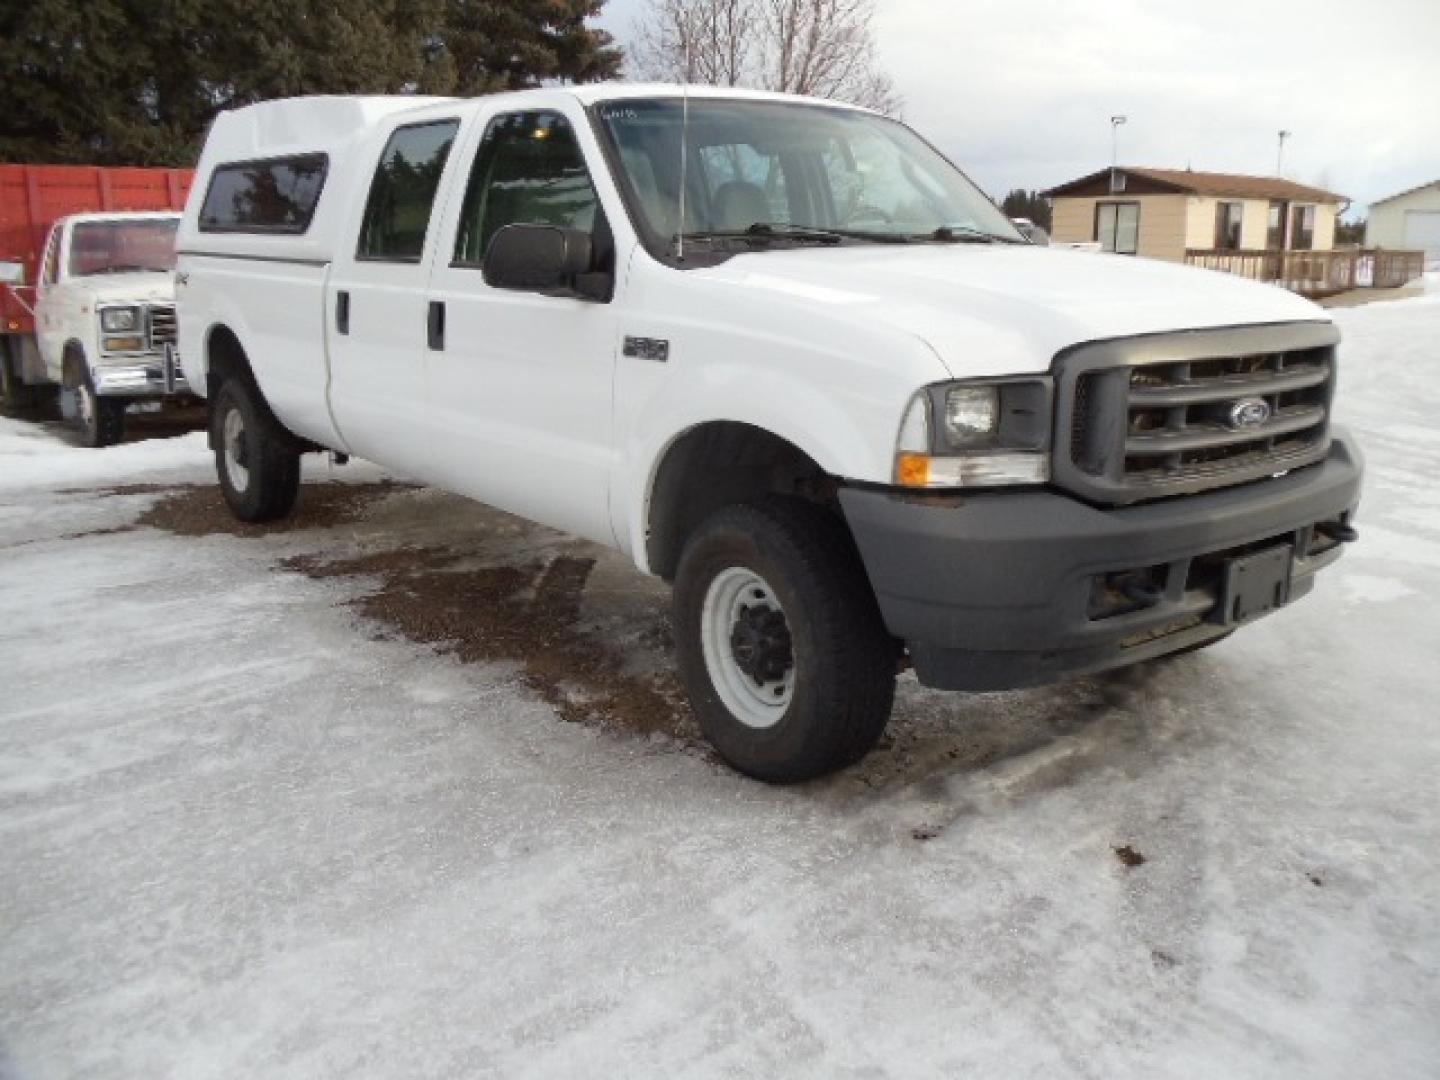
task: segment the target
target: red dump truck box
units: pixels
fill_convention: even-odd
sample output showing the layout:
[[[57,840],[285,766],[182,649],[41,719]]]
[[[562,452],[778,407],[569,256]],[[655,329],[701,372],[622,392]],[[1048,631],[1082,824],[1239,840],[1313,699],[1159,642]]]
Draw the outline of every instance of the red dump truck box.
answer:
[[[193,178],[193,169],[38,165],[0,165],[0,262],[22,262],[25,268],[25,287],[15,288],[0,285],[0,332],[9,334],[34,332],[30,314],[42,251],[50,226],[59,217],[80,212],[182,210]]]

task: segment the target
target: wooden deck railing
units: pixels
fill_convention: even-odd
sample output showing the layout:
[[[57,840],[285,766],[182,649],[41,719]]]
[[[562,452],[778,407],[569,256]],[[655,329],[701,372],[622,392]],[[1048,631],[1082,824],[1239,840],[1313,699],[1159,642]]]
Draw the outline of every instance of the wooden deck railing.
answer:
[[[1424,268],[1424,253],[1420,251],[1402,251],[1349,249],[1322,251],[1285,251],[1188,249],[1184,258],[1187,264],[1230,273],[1264,282],[1273,283],[1310,297],[1324,296],[1356,288],[1380,288],[1399,287],[1421,276]]]

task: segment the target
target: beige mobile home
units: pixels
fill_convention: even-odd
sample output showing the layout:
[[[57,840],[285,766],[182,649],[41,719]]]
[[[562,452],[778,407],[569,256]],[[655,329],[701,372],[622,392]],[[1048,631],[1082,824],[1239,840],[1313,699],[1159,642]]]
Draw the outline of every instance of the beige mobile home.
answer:
[[[1052,238],[1059,243],[1099,243],[1103,250],[1180,262],[1186,261],[1188,251],[1327,251],[1333,247],[1336,219],[1347,201],[1344,196],[1279,178],[1149,168],[1119,167],[1096,172],[1044,192],[1053,202]]]

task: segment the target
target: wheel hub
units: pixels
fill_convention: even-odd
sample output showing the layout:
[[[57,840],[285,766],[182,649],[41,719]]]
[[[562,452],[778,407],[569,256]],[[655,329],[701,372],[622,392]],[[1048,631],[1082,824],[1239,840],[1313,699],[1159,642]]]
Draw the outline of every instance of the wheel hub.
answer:
[[[792,643],[784,613],[764,602],[741,606],[730,639],[731,649],[737,665],[758,687],[780,680],[793,665]]]
[[[741,725],[764,730],[780,722],[788,709],[797,683],[797,668],[786,613],[774,590],[757,572],[742,566],[733,566],[719,572],[708,587],[700,615],[701,646],[712,685],[724,705]]]

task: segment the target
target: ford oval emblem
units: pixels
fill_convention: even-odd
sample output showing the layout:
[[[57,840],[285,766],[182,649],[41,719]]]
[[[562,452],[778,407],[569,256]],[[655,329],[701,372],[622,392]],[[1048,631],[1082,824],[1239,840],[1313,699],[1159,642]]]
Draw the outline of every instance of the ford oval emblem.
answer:
[[[1252,397],[1235,401],[1229,411],[1229,422],[1231,427],[1237,429],[1262,425],[1271,418],[1272,410],[1268,402],[1262,398]]]

